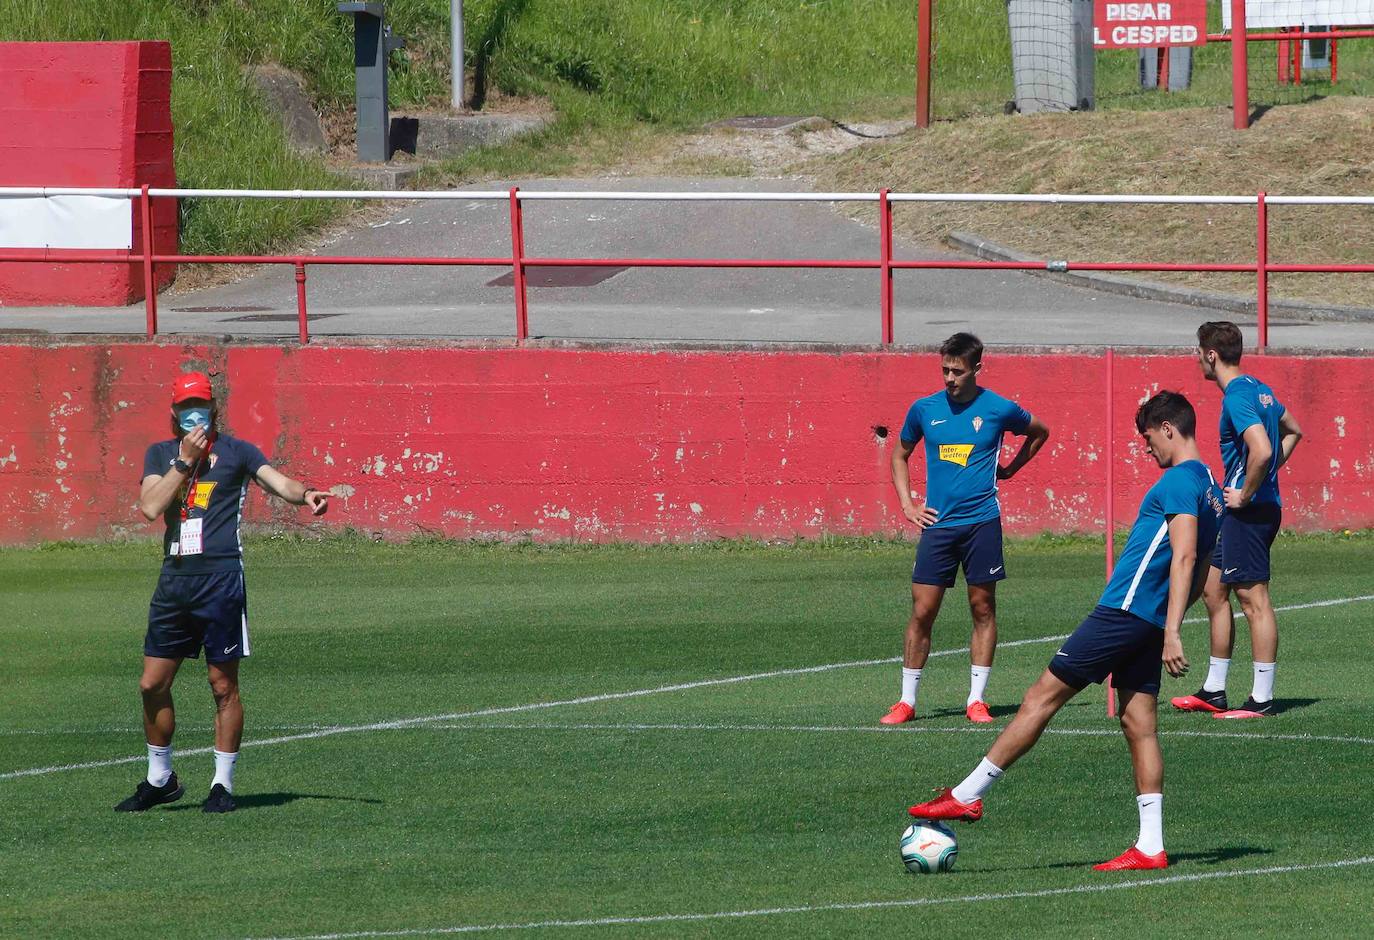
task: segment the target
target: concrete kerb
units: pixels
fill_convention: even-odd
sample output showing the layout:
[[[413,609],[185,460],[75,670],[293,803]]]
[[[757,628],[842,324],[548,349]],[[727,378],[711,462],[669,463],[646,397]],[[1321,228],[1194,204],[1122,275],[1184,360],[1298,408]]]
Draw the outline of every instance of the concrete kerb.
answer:
[[[1085,271],[1053,272],[1046,270],[1033,270],[1026,273],[1070,283],[1104,292],[1146,300],[1182,304],[1253,316],[1257,315],[1256,300],[1242,296],[1198,290],[1190,288],[1136,280],[1106,273]],[[1328,305],[1270,299],[1269,307],[1271,315],[1295,320],[1337,322],[1374,321],[1374,309],[1339,305]],[[956,231],[947,236],[946,241],[951,247],[983,260],[1025,262],[1045,260],[1038,257],[1022,253],[972,233]]]

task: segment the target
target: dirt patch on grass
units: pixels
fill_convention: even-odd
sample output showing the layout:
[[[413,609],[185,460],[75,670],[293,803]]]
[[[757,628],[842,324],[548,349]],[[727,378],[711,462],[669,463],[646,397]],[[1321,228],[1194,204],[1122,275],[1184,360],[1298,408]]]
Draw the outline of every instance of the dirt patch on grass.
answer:
[[[820,189],[952,192],[1172,194],[1374,195],[1374,100],[1333,98],[1270,110],[1248,131],[1234,131],[1225,108],[972,118],[902,135],[896,140],[812,160],[805,167]],[[1233,207],[924,204],[897,207],[893,224],[901,236],[937,245],[953,230],[964,230],[1039,257],[1081,261],[1247,263],[1256,259],[1255,208]],[[1269,210],[1269,258],[1274,263],[1374,262],[1374,207],[1280,207]],[[1374,306],[1374,278],[1367,275],[1289,275],[1271,277],[1271,296],[1322,303]],[[1254,294],[1253,274],[1149,274],[1136,276],[1222,292]]]
[[[898,136],[910,125],[910,121],[894,121],[841,123],[818,117],[781,130],[741,130],[725,127],[710,128],[700,132],[660,136],[626,157],[614,171],[621,175],[775,176],[788,173],[816,158],[844,153],[881,140]]]

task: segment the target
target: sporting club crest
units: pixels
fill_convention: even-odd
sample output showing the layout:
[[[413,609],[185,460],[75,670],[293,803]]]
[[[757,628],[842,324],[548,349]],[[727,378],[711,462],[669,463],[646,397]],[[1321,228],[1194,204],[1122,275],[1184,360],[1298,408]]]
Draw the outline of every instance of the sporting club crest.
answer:
[[[975,431],[976,432],[980,430],[983,423],[983,419],[979,416],[975,416],[972,420],[972,424]]]

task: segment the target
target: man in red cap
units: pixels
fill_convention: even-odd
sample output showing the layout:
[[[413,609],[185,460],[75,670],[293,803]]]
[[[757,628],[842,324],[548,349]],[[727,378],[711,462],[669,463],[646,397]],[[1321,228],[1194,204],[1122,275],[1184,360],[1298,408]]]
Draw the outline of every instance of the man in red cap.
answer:
[[[140,811],[179,799],[185,791],[172,769],[172,740],[175,722],[171,688],[183,658],[198,658],[203,646],[216,705],[214,754],[215,772],[204,812],[234,811],[233,773],[242,735],[243,713],[238,684],[238,664],[250,651],[239,523],[249,480],[293,504],[309,506],[316,516],[326,512],[329,492],[308,486],[275,470],[256,446],[219,432],[219,417],[210,380],[204,373],[190,372],[178,376],[173,385],[171,422],[174,438],[150,445],[146,453],[138,507],[150,522],[162,517],[165,523],[163,568],[150,606],[141,688],[149,770],[132,795],[115,807],[120,811]]]

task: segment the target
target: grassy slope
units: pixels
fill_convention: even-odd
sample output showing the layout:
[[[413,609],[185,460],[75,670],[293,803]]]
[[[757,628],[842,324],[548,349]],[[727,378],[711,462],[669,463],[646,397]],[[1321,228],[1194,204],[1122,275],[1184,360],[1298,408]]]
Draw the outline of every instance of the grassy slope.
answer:
[[[827,159],[814,166],[824,188],[939,192],[1253,194],[1260,191],[1284,194],[1368,195],[1374,176],[1369,146],[1374,137],[1374,103],[1364,98],[1334,98],[1299,106],[1274,108],[1247,132],[1231,131],[1228,110],[1216,107],[1149,112],[986,117],[939,123],[929,131]],[[1238,207],[979,206],[965,203],[902,208],[893,217],[898,231],[923,243],[937,244],[952,230],[966,230],[1042,257],[1089,261],[1253,263],[1255,256],[1255,209]],[[1270,211],[1269,257],[1273,263],[1369,263],[1374,217],[1359,208],[1272,207]],[[1270,295],[1369,306],[1369,285],[1363,278],[1273,274]],[[1254,296],[1254,276],[1249,274],[1163,275],[1135,275]]]
[[[896,691],[895,666],[857,668],[470,720],[470,730],[432,725],[245,749],[239,772],[240,813],[217,820],[196,811],[210,771],[206,756],[177,759],[191,792],[182,807],[131,818],[108,811],[139,774],[138,764],[0,781],[0,931],[22,936],[262,936],[899,899],[930,899],[1130,881],[1092,876],[1083,866],[1121,849],[1136,832],[1123,746],[1102,716],[1098,689],[1068,707],[1053,730],[1106,733],[1102,737],[1053,734],[999,787],[988,819],[961,830],[959,870],[947,879],[904,875],[894,851],[906,803],[975,762],[992,734],[963,723],[964,658],[933,659],[922,692],[923,721],[895,734],[630,728],[626,724],[870,727]],[[892,656],[898,648],[910,547],[894,544],[549,549],[254,540],[247,548],[257,655],[244,669],[250,740],[309,727],[533,702],[766,670]],[[1177,736],[1217,729],[1205,716],[1162,715],[1170,788],[1167,834],[1177,876],[1366,856],[1371,830],[1367,744],[1271,739],[1278,734],[1365,736],[1374,711],[1368,662],[1348,656],[1368,604],[1283,613],[1285,714],[1266,725],[1222,728],[1242,739]],[[0,771],[137,754],[136,651],[156,554],[147,544],[0,551]],[[1132,933],[1148,917],[1155,935],[1360,934],[1372,899],[1367,867],[1016,901],[1018,936],[1099,936]],[[1070,630],[1100,590],[1101,545],[1077,541],[1012,543],[1000,610],[1004,643]],[[651,935],[880,935],[920,925],[933,936],[985,936],[1004,926],[1009,907],[988,903],[657,926]],[[1367,538],[1280,541],[1278,604],[1365,594],[1374,546]],[[1036,643],[1002,649],[989,694],[1001,720],[1054,648]],[[194,662],[179,686],[182,748],[208,742],[208,696]],[[937,630],[936,649],[960,647],[969,627],[963,604],[949,603]],[[1197,624],[1185,636],[1194,664],[1206,663],[1205,630]],[[1237,696],[1249,683],[1243,648],[1232,671]]]

